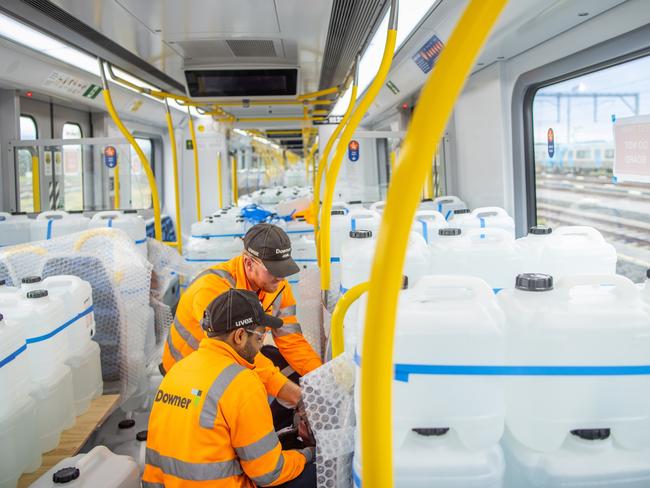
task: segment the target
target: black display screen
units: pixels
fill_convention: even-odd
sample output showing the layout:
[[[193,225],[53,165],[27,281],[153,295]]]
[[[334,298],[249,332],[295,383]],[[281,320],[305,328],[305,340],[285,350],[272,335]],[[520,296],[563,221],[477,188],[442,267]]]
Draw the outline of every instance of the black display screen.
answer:
[[[188,93],[190,97],[204,98],[235,97],[243,98],[263,96],[295,96],[297,92],[297,83],[298,69],[236,69],[214,70],[189,70],[185,72],[188,88]]]

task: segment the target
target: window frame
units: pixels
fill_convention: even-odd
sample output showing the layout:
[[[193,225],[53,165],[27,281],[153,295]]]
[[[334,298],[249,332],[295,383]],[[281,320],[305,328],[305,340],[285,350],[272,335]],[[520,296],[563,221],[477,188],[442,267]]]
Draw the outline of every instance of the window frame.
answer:
[[[39,132],[38,125],[36,119],[33,115],[25,113],[20,113],[19,116],[19,128],[20,126],[20,119],[24,118],[29,119],[31,120],[34,126],[35,132],[35,138],[33,139],[28,139],[31,140],[38,140],[39,138]],[[20,140],[24,140],[22,138],[23,134],[21,132],[20,136]]]
[[[79,123],[77,122],[67,121],[63,123],[62,127],[61,138],[62,140],[71,139],[77,139],[75,138],[68,138],[64,137],[64,133],[66,125],[76,126],[79,130],[80,135],[79,139],[81,139],[84,137],[83,134],[83,129]]]
[[[538,90],[547,86],[650,55],[650,25],[643,26],[589,47],[523,73],[517,79],[513,88],[511,101],[513,177],[516,227],[518,235],[526,235],[528,228],[536,224],[536,183],[534,161],[534,143],[532,117],[533,98]]]

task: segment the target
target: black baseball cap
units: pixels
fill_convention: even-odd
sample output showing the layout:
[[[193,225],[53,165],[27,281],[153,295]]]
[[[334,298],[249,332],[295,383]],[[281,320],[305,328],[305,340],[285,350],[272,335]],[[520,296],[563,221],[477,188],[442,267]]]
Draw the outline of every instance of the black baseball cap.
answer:
[[[204,312],[201,322],[202,327],[210,336],[230,332],[239,328],[250,328],[260,326],[276,329],[282,327],[283,323],[282,319],[273,316],[265,313],[256,293],[248,290],[238,289],[229,289],[211,302]]]
[[[279,278],[284,278],[299,272],[300,268],[291,257],[291,242],[286,232],[279,227],[268,223],[260,223],[249,229],[243,239],[245,250],[262,261],[265,266],[272,275]]]

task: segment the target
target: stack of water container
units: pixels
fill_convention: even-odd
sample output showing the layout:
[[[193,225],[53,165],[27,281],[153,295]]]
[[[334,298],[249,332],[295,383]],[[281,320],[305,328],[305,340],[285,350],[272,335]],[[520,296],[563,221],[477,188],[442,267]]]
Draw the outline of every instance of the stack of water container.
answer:
[[[2,354],[0,372],[0,384],[16,394],[7,396],[8,401],[1,407],[0,426],[9,420],[13,428],[7,429],[0,428],[0,446],[11,446],[10,451],[0,456],[1,482],[17,480],[21,473],[35,470],[40,464],[40,454],[52,450],[58,445],[61,432],[75,423],[75,417],[88,409],[91,401],[102,393],[102,382],[99,346],[92,340],[95,328],[90,284],[74,276],[55,276],[43,280],[36,276],[23,278],[21,288],[0,286],[0,312],[4,318],[0,326]],[[18,432],[13,429],[14,425],[19,427]]]
[[[208,265],[215,264],[229,260],[239,254],[243,248],[242,237],[246,231],[243,219],[239,215],[241,210],[237,207],[232,207],[217,212],[199,222],[192,224],[191,229],[191,236],[186,247],[186,261],[192,263],[204,263]]]
[[[467,276],[424,276],[412,288],[401,291],[396,325],[394,353],[395,373],[393,385],[393,455],[395,488],[499,488],[503,486],[504,458],[499,442],[503,433],[505,412],[503,379],[496,377],[466,376],[451,376],[456,368],[469,364],[487,368],[504,364],[506,352],[505,319],[490,288],[480,279]],[[361,471],[363,458],[357,433],[354,460],[355,486],[362,486]],[[358,419],[363,423],[359,408],[360,368],[364,358],[356,351],[357,379],[355,386],[355,405]]]
[[[103,211],[95,214],[89,223],[88,228],[116,228],[124,231],[133,241],[142,255],[147,257],[147,247],[146,224],[143,218],[137,214],[137,210],[124,210],[122,211]]]

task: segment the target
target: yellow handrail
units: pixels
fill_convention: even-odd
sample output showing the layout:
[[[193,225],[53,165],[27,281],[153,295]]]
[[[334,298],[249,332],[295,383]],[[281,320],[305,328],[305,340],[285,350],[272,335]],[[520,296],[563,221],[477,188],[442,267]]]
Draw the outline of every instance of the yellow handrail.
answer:
[[[320,157],[318,167],[314,169],[316,170],[314,185],[312,211],[314,218],[315,237],[318,265],[321,266],[320,255],[320,230],[319,219],[320,197],[320,190],[323,177],[326,172],[330,152],[340,133],[347,124],[349,120],[356,101],[358,86],[358,75],[359,63],[357,58],[354,69],[353,82],[349,104],[341,121],[335,128],[327,142],[322,155]]]
[[[337,93],[341,90],[341,86],[331,87],[326,89],[304,94],[297,97],[298,100],[303,101],[309,99],[318,98],[318,97]]]
[[[155,179],[147,158],[137,142],[132,135],[124,125],[118,115],[113,104],[105,73],[103,60],[98,59],[99,65],[99,69],[103,87],[103,95],[106,107],[113,121],[123,135],[128,141],[136,152],[146,173],[149,183],[152,195],[152,202],[154,214],[154,220],[155,238],[162,242],[162,231],[160,213],[160,203],[158,191]]]
[[[370,286],[370,282],[364,282],[350,288],[340,297],[336,305],[331,318],[331,328],[332,354],[333,358],[344,352],[344,318],[349,308],[363,293],[367,292]]]
[[[306,184],[309,185],[309,181],[310,167],[311,167],[313,172],[315,161],[315,153],[318,148],[318,143],[319,142],[315,141],[307,155],[306,162]]]
[[[400,162],[397,166],[389,188],[372,268],[365,324],[366,330],[372,329],[373,333],[364,335],[361,362],[361,429],[362,481],[364,486],[375,488],[389,488],[393,487],[391,390],[393,373],[393,353],[395,318],[409,231],[420,197],[425,177],[454,104],[482,46],[507,0],[472,0],[462,16],[430,77],[423,88],[402,148]]]
[[[33,202],[33,212],[40,212],[41,210],[40,180],[39,158],[37,154],[33,154],[31,159],[32,163],[32,180]]]
[[[119,210],[121,204],[120,191],[121,187],[120,186],[120,181],[119,168],[120,170],[119,156],[116,155],[116,163],[113,169],[114,169],[114,209]]]
[[[218,155],[217,165],[217,169],[218,191],[218,198],[219,208],[223,210],[223,197],[222,174],[222,162],[221,155],[220,151]]]
[[[237,166],[237,162],[235,156],[231,156],[232,183],[232,191],[233,205],[237,207],[238,197],[238,183]]]
[[[172,117],[167,99],[164,100],[165,110],[165,114],[170,141],[172,155],[175,208],[176,226],[178,234],[175,244],[179,254],[182,254],[182,239],[180,238],[182,226],[181,223],[180,196],[178,170],[178,162],[176,140]]]
[[[384,52],[381,63],[377,72],[365,95],[359,103],[343,132],[339,140],[337,148],[326,176],[326,190],[321,211],[320,246],[321,290],[326,293],[330,288],[331,269],[330,229],[331,225],[331,213],[334,191],[338,174],[350,140],[356,129],[383,85],[390,69],[396,43],[397,30],[397,12],[398,0],[392,0],[390,16]]]
[[[197,217],[197,221],[201,221],[201,201],[200,178],[199,162],[196,135],[193,121],[192,116],[190,112],[190,108],[188,107],[189,128],[191,137],[194,161],[195,184],[196,202]]]
[[[390,165],[391,175],[395,168],[396,154],[396,152],[395,151],[391,151],[390,154]]]

